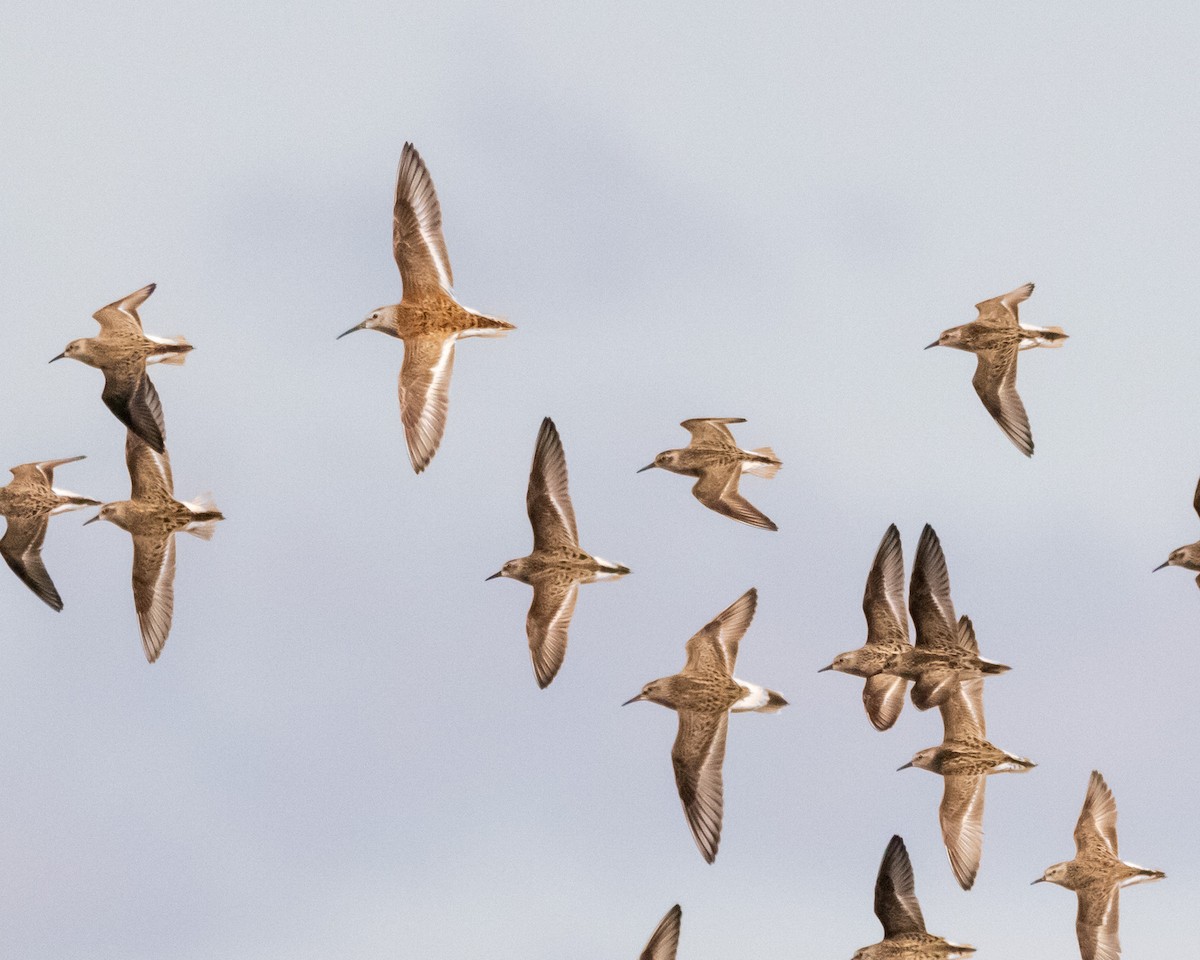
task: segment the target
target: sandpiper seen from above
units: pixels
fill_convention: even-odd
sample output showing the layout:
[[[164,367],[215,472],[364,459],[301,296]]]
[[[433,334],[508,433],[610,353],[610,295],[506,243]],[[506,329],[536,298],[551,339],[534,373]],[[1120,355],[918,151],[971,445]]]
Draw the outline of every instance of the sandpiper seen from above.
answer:
[[[225,518],[207,495],[184,502],[175,500],[170,460],[166,452],[158,453],[132,431],[127,431],[126,462],[131,481],[131,498],[125,501],[106,503],[86,525],[99,520],[110,521],[130,534],[133,542],[132,587],[144,650],[148,662],[153,663],[159,657],[171,627],[173,616],[173,593],[176,563],[175,533],[185,532],[204,540],[211,539],[216,522]]]
[[[927,932],[921,909],[915,893],[914,873],[903,839],[896,834],[890,841],[880,864],[875,887],[874,911],[884,930],[884,940],[856,951],[851,960],[951,960],[972,955],[976,949],[969,945],[953,943]]]
[[[399,165],[393,213],[393,252],[402,280],[402,302],[374,309],[363,321],[339,335],[338,339],[358,330],[376,330],[404,341],[404,355],[399,378],[399,400],[407,447],[414,470],[419,474],[428,466],[442,439],[447,414],[449,389],[456,341],[469,337],[500,337],[515,326],[501,319],[482,314],[462,306],[452,293],[453,278],[442,229],[440,204],[429,172],[413,144],[405,143]]]
[[[766,478],[774,477],[782,465],[770,447],[744,451],[737,444],[727,425],[746,422],[744,418],[697,418],[683,421],[680,425],[691,433],[692,437],[689,447],[664,451],[658,454],[653,462],[636,472],[643,472],[656,467],[676,473],[699,478],[692,488],[693,495],[709,509],[744,523],[774,531],[778,527],[739,493],[738,486],[742,474],[747,473]]]
[[[629,573],[629,568],[589,554],[580,547],[575,515],[568,490],[568,473],[562,444],[553,421],[548,417],[543,420],[537,437],[527,490],[526,505],[535,538],[531,555],[506,562],[500,570],[486,579],[509,577],[533,586],[533,598],[527,617],[527,636],[537,683],[543,689],[553,680],[563,662],[568,640],[568,631],[580,584],[619,578]]]
[[[882,669],[893,656],[911,648],[907,614],[904,602],[904,568],[901,541],[897,527],[893,524],[888,528],[877,549],[867,580],[862,605],[867,624],[867,638],[864,646],[840,654],[819,672],[835,671],[864,678],[863,702],[870,721],[877,730],[887,730],[894,724],[902,709],[907,682],[903,677],[884,674]]]
[[[1144,868],[1119,859],[1116,826],[1117,808],[1111,791],[1098,771],[1092,771],[1083,807],[1074,832],[1076,855],[1073,860],[1052,865],[1033,883],[1050,882],[1074,891],[1078,901],[1076,932],[1082,960],[1118,960],[1121,950],[1119,939],[1119,896],[1121,888],[1135,884],[1160,880],[1166,876],[1163,872]]]
[[[689,827],[704,859],[712,864],[718,851],[723,817],[723,789],[722,772],[728,720],[730,712],[775,712],[788,703],[780,694],[733,676],[739,644],[753,617],[758,599],[753,587],[687,641],[685,667],[677,674],[655,680],[645,685],[640,693],[626,702],[651,701],[678,712],[678,733],[671,753],[677,787]]]
[[[1031,295],[1035,285],[1028,283],[1008,293],[976,304],[978,317],[972,322],[947,329],[928,348],[943,346],[975,353],[978,365],[972,383],[983,404],[1011,441],[1027,456],[1032,456],[1034,445],[1027,415],[1016,387],[1018,352],[1035,347],[1060,347],[1067,336],[1061,327],[1037,327],[1019,323],[1018,306]]]
[[[165,427],[160,400],[146,370],[148,363],[182,364],[193,347],[182,338],[166,339],[144,335],[138,309],[155,290],[156,284],[151,284],[102,308],[93,315],[101,329],[98,337],[73,340],[52,362],[65,358],[74,359],[102,370],[106,379],[101,398],[114,415],[158,453],[164,452]]]
[[[88,506],[98,506],[100,502],[53,486],[54,471],[57,467],[84,459],[83,455],[62,459],[28,463],[11,468],[13,480],[0,489],[0,512],[7,520],[6,532],[0,542],[0,553],[8,565],[33,593],[54,610],[62,611],[63,602],[44,564],[41,553],[50,517],[55,514]]]
[[[968,890],[973,886],[981,861],[986,780],[988,775],[1005,772],[1024,772],[1036,766],[1032,761],[1001,750],[985,739],[986,727],[983,706],[983,678],[977,677],[956,684],[950,696],[940,707],[944,728],[943,744],[920,751],[899,770],[915,767],[939,774],[943,779],[943,796],[939,812],[941,831],[953,872],[961,887]]]

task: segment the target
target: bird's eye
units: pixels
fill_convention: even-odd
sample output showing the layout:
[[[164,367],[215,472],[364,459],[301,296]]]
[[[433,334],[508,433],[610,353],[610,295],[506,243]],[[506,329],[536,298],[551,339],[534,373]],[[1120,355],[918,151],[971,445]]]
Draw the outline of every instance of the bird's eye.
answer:
[[[377,319],[378,317],[378,315],[377,314],[373,314],[372,317],[372,319]]]

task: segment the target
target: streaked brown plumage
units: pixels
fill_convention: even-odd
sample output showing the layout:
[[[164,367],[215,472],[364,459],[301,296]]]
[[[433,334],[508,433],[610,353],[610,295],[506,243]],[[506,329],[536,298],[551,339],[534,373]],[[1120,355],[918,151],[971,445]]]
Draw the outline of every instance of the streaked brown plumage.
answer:
[[[981,657],[971,622],[965,615],[956,622],[946,562],[937,534],[927,523],[918,544],[909,589],[909,607],[916,633],[916,644],[896,652],[884,665],[883,672],[915,682],[911,692],[912,701],[921,711],[944,704],[960,681],[982,676],[1008,672],[1009,667]]]
[[[1059,347],[1067,336],[1060,327],[1037,327],[1021,324],[1018,319],[1018,306],[1033,292],[1034,284],[1028,283],[1008,293],[977,304],[978,318],[973,322],[944,330],[938,339],[927,347],[945,346],[977,354],[977,368],[972,383],[983,404],[1012,442],[1027,456],[1032,456],[1034,445],[1026,411],[1016,389],[1018,352],[1035,347]]]
[[[918,767],[943,776],[943,797],[939,811],[941,830],[954,875],[964,890],[973,887],[981,859],[983,832],[982,824],[987,775],[1005,772],[1024,772],[1036,766],[1032,761],[1001,750],[985,739],[986,727],[983,706],[983,678],[978,677],[956,684],[951,695],[940,707],[944,729],[942,745],[919,751],[910,762],[899,768]]]
[[[904,568],[900,534],[894,523],[888,528],[877,549],[867,580],[863,600],[863,611],[867,621],[867,638],[865,646],[839,654],[822,672],[832,670],[864,678],[863,702],[869,718],[877,730],[887,730],[894,724],[902,709],[907,682],[903,677],[884,675],[883,668],[894,656],[910,649],[908,618],[904,603]]]
[[[102,308],[93,315],[102,329],[97,337],[74,340],[50,362],[64,358],[71,358],[102,370],[105,377],[102,399],[116,417],[158,453],[164,452],[165,428],[160,400],[146,369],[149,363],[183,364],[192,347],[182,337],[171,340],[146,336],[143,332],[138,309],[155,290],[156,284],[151,284]]]
[[[681,919],[681,908],[677,903],[667,913],[660,922],[640,955],[639,960],[675,960],[680,933]]]
[[[727,425],[745,422],[744,418],[698,418],[684,421],[680,424],[693,435],[689,447],[664,451],[658,454],[653,462],[637,472],[642,472],[656,467],[676,473],[699,478],[692,488],[693,495],[709,509],[744,523],[775,531],[778,527],[739,493],[738,486],[742,473],[750,473],[767,478],[773,477],[782,465],[769,446],[750,451],[739,448]]]
[[[63,602],[43,562],[41,554],[50,516],[70,510],[97,505],[101,502],[53,487],[53,474],[56,467],[84,459],[84,456],[28,463],[11,468],[13,480],[0,489],[0,513],[7,519],[7,528],[0,542],[0,554],[16,575],[46,604],[57,611],[62,611]]]
[[[574,512],[568,490],[568,476],[564,451],[553,421],[547,417],[542,422],[536,442],[527,491],[527,508],[534,534],[534,546],[530,555],[506,562],[500,571],[487,578],[509,577],[534,586],[533,600],[527,617],[527,634],[538,686],[544,688],[554,679],[565,657],[569,626],[576,600],[578,585],[604,579],[615,579],[629,573],[629,568],[590,555],[580,547]]]
[[[859,949],[852,960],[949,960],[974,954],[975,948],[969,945],[957,944],[928,933],[915,892],[913,869],[902,838],[896,834],[889,842],[879,868],[875,888],[874,911],[884,929],[884,939],[879,943]]]
[[[1111,791],[1098,771],[1092,771],[1083,807],[1074,832],[1076,855],[1074,860],[1051,865],[1035,883],[1051,882],[1076,892],[1078,901],[1076,928],[1082,960],[1118,960],[1121,950],[1119,940],[1119,894],[1122,887],[1166,878],[1161,871],[1147,869],[1119,860],[1116,826],[1117,808]]]
[[[393,253],[402,278],[403,291],[401,303],[382,307],[338,337],[363,329],[377,330],[404,341],[404,357],[399,379],[400,408],[410,460],[418,475],[426,468],[441,442],[448,408],[448,393],[456,341],[470,336],[499,336],[516,327],[503,320],[481,314],[459,304],[452,291],[453,279],[443,234],[440,204],[429,172],[412,143],[405,144],[399,165],[393,215]]]
[[[679,728],[671,754],[677,786],[688,824],[705,861],[712,863],[718,851],[723,815],[723,793],[722,772],[729,712],[775,712],[788,703],[779,693],[733,677],[739,644],[753,617],[758,597],[753,587],[696,633],[686,644],[687,660],[680,673],[647,683],[640,694],[625,702],[650,701],[677,711]]]
[[[1170,553],[1167,561],[1155,568],[1154,572],[1169,566],[1177,566],[1194,571],[1200,571],[1200,541],[1178,548]],[[1198,482],[1193,501],[1193,506],[1197,513],[1200,514],[1200,482]],[[1200,574],[1196,578],[1196,583],[1200,587]]]
[[[131,480],[131,500],[103,504],[97,516],[88,521],[108,520],[131,534],[133,542],[132,587],[146,659],[153,664],[158,657],[170,631],[173,615],[173,588],[175,572],[175,534],[182,531],[206,540],[211,538],[215,523],[225,518],[206,496],[185,503],[175,500],[169,454],[156,452],[135,433],[127,431],[126,460]]]

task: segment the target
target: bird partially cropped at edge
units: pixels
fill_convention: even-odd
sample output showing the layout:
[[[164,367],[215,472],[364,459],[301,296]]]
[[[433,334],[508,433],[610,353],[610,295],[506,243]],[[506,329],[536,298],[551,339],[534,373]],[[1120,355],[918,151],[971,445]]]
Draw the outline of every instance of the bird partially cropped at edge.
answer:
[[[775,523],[743,497],[738,490],[740,475],[747,473],[766,478],[774,477],[782,465],[770,446],[747,451],[739,448],[727,425],[746,422],[744,418],[696,418],[683,421],[680,425],[689,431],[692,437],[688,447],[664,451],[658,454],[653,462],[637,471],[642,472],[655,468],[698,478],[692,489],[693,494],[705,507],[744,523],[774,531],[778,529]]]
[[[148,364],[159,363],[181,365],[193,347],[184,338],[164,339],[144,334],[138,309],[157,288],[152,284],[102,308],[93,315],[102,329],[97,337],[72,340],[50,363],[65,358],[74,359],[102,370],[106,379],[101,398],[114,415],[158,453],[164,453],[165,427],[160,399],[146,369]]]
[[[405,143],[400,160],[393,213],[393,251],[403,284],[402,302],[377,308],[363,321],[339,335],[338,339],[358,330],[376,330],[404,341],[404,356],[399,378],[399,400],[407,447],[414,470],[419,474],[428,466],[442,440],[448,408],[448,395],[456,341],[473,336],[501,336],[516,326],[501,319],[484,315],[460,305],[452,292],[453,278],[443,233],[440,205],[430,174],[413,144]]]
[[[901,541],[897,527],[893,524],[888,527],[878,547],[867,579],[862,605],[867,624],[867,638],[864,646],[840,654],[819,672],[834,671],[864,678],[863,703],[872,725],[880,732],[892,728],[902,710],[907,682],[904,678],[883,674],[883,667],[894,655],[910,648],[908,617],[904,602],[904,568]]]
[[[157,453],[135,433],[127,431],[126,461],[131,480],[131,499],[102,505],[98,514],[86,522],[85,526],[99,520],[110,521],[131,535],[133,543],[132,587],[144,650],[148,662],[154,663],[162,651],[172,624],[176,560],[175,533],[185,532],[204,540],[211,539],[216,522],[225,518],[206,495],[184,502],[175,500],[172,474],[168,453]]]
[[[939,821],[947,853],[955,878],[963,889],[969,890],[974,884],[982,856],[983,818],[987,775],[1006,772],[1025,772],[1037,766],[1032,761],[1000,749],[985,739],[986,725],[983,707],[983,678],[977,677],[957,684],[951,695],[940,707],[944,729],[943,742],[938,746],[919,751],[900,770],[915,767],[939,774],[943,779],[943,796],[939,810]]]
[[[1193,571],[1200,571],[1200,540],[1173,550],[1166,561],[1154,569],[1154,573],[1168,566],[1176,566]],[[1193,507],[1200,516],[1200,482],[1198,482],[1193,501]],[[1197,586],[1200,586],[1200,574],[1196,578]]]
[[[1016,447],[1028,457],[1033,455],[1034,446],[1027,414],[1016,388],[1018,352],[1037,347],[1059,347],[1068,336],[1060,327],[1037,327],[1019,323],[1018,306],[1031,295],[1035,284],[1028,283],[1008,293],[976,304],[978,316],[975,321],[945,330],[938,339],[925,348],[944,346],[975,353],[978,367],[971,382],[985,407]]]
[[[639,960],[675,960],[680,933],[682,909],[677,903],[667,913],[656,928],[639,957]]]
[[[100,502],[53,486],[54,470],[60,466],[82,460],[83,455],[69,458],[28,463],[11,468],[13,480],[0,489],[0,513],[7,519],[7,528],[0,542],[0,553],[8,565],[36,596],[57,612],[63,610],[63,602],[44,564],[41,553],[50,517],[56,514],[89,506],[99,506]]]
[[[1073,860],[1052,865],[1033,883],[1050,882],[1074,891],[1078,900],[1076,931],[1082,960],[1118,960],[1121,950],[1118,933],[1120,888],[1134,884],[1165,879],[1165,873],[1119,860],[1116,828],[1117,808],[1112,792],[1098,771],[1092,771],[1084,803],[1074,833],[1077,854]]]
[[[619,578],[629,573],[629,568],[589,554],[580,547],[575,515],[568,490],[568,473],[562,444],[553,421],[548,417],[543,419],[537,438],[527,490],[526,503],[534,537],[533,550],[528,556],[506,562],[501,569],[487,578],[508,577],[533,586],[533,598],[527,617],[527,634],[531,657],[538,685],[544,689],[554,679],[565,657],[569,628],[580,584]]]
[[[753,617],[758,595],[753,587],[687,641],[685,667],[677,674],[652,681],[623,705],[641,701],[655,702],[678,712],[678,733],[671,752],[677,787],[690,830],[705,861],[713,863],[719,846],[723,816],[723,786],[722,773],[729,713],[734,712],[776,712],[788,703],[779,693],[733,677],[739,644]]]
[[[974,946],[954,943],[928,933],[916,894],[913,869],[903,839],[894,834],[885,850],[876,879],[874,899],[874,911],[884,930],[884,940],[856,951],[851,960],[951,960],[975,953]]]

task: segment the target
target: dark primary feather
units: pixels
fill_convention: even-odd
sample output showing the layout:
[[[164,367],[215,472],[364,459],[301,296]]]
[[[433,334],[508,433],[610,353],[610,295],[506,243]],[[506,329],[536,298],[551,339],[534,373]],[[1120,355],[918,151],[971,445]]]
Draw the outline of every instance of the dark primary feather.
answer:
[[[914,873],[902,838],[896,835],[889,842],[879,868],[875,889],[874,907],[875,913],[884,929],[885,939],[890,939],[903,934],[925,932],[925,924],[915,893]]]

